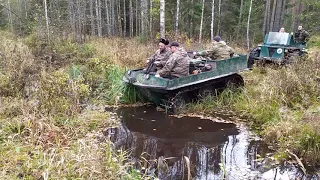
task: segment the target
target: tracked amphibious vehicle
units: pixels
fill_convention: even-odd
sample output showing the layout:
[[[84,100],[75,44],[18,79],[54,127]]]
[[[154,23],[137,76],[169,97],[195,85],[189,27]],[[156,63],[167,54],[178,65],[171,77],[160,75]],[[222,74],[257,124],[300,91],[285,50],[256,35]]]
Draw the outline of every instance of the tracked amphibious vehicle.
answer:
[[[305,48],[305,43],[297,43],[294,39],[293,35],[288,33],[274,32],[270,32],[265,35],[264,43],[254,48],[250,53],[248,60],[248,67],[251,68],[254,63],[273,63],[281,65],[282,64],[288,64],[294,62],[298,56],[299,57],[305,55],[307,52]]]
[[[247,55],[240,55],[228,59],[222,60],[190,59],[189,64],[189,69],[190,75],[184,77],[173,79],[169,79],[160,77],[156,77],[152,74],[146,74],[143,69],[128,70],[123,78],[123,81],[136,87],[140,91],[142,95],[150,101],[158,105],[161,105],[171,110],[178,110],[195,97],[201,98],[208,94],[224,88],[229,85],[236,87],[243,86],[244,82],[242,78],[238,73],[247,69]],[[204,67],[205,66],[210,66],[210,70],[204,71],[196,71],[200,73],[194,74],[193,72]]]

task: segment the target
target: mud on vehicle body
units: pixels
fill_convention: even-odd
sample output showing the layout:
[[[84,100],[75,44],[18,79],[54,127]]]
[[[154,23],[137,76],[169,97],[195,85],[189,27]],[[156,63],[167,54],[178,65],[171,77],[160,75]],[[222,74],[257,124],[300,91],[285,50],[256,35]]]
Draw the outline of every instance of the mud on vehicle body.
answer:
[[[248,67],[251,68],[254,63],[257,62],[261,62],[263,63],[268,62],[280,64],[285,64],[290,63],[294,61],[296,57],[302,56],[306,54],[305,43],[296,43],[294,40],[293,35],[287,33],[273,32],[269,32],[265,37],[263,46],[262,44],[252,50],[250,52],[248,60]]]

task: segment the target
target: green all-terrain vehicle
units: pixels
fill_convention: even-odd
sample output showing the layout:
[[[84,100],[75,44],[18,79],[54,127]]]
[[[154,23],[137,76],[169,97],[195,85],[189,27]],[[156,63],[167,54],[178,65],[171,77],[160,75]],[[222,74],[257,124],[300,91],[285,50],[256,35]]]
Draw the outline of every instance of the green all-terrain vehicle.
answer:
[[[181,78],[171,79],[157,77],[153,74],[146,74],[143,69],[128,70],[123,78],[124,82],[134,86],[140,91],[142,95],[150,101],[158,105],[161,105],[170,110],[178,110],[183,107],[186,103],[195,98],[203,97],[211,93],[215,93],[227,86],[237,87],[245,85],[241,76],[237,73],[240,71],[247,70],[247,55],[240,55],[238,56],[223,60],[216,60],[190,59],[189,64],[189,69],[190,75]],[[191,74],[195,70],[200,70],[198,74]],[[209,67],[211,68],[204,68]]]
[[[263,46],[262,44],[252,50],[249,55],[248,62],[248,67],[251,68],[254,63],[257,62],[270,62],[278,64],[285,64],[294,61],[295,57],[303,56],[306,52],[305,45],[305,43],[296,43],[292,34],[287,33],[273,32],[269,32],[265,37]]]

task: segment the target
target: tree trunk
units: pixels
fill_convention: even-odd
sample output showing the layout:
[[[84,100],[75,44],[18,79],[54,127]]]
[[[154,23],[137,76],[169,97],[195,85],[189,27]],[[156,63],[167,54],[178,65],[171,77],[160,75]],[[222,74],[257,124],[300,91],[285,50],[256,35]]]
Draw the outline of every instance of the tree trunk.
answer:
[[[114,0],[111,0],[110,3],[111,11],[110,9],[111,14],[110,12],[111,16],[110,15],[111,32],[112,36],[115,36],[116,32],[115,28],[116,30],[115,20],[116,16],[115,15],[115,11]]]
[[[192,39],[193,36],[194,28],[194,15],[193,17],[194,11],[194,0],[191,0],[191,4],[192,6],[191,11],[192,17],[191,15],[190,26],[190,31],[189,35]]]
[[[96,10],[96,20],[97,24],[98,36],[101,37],[102,35],[101,19],[101,15],[100,11],[101,13],[100,9],[101,11],[100,4],[100,0],[95,0]]]
[[[160,0],[160,34],[161,38],[165,38],[165,0]]]
[[[123,0],[123,17],[124,15],[123,20],[123,27],[124,25],[123,30],[123,36],[126,37],[127,31],[127,24],[126,9],[126,0]]]
[[[243,11],[243,2],[244,4],[243,0],[241,0],[240,5],[240,10],[238,22],[237,33],[236,32],[237,41],[239,39],[241,28],[241,23]]]
[[[136,35],[137,37],[140,33],[138,27],[139,23],[138,16],[138,1],[136,0],[135,3],[136,8],[135,11],[135,16],[136,22],[135,20],[136,24]]]
[[[111,36],[111,31],[110,16],[110,8],[109,10],[110,5],[108,5],[109,0],[105,0],[105,9],[106,9],[105,11],[106,25],[107,36]]]
[[[275,14],[276,8],[277,0],[274,0],[273,2],[273,6],[271,19],[270,24],[270,29],[268,30],[273,31],[274,31],[275,17],[276,12]]]
[[[10,0],[8,0],[7,4],[8,2],[8,17],[9,25],[12,33],[13,31],[13,22],[12,18],[11,5]]]
[[[221,16],[221,0],[219,0],[218,11],[219,16],[218,23],[218,33],[220,36],[220,30]]]
[[[74,34],[75,34],[76,28],[75,22],[74,11],[74,4],[72,0],[68,0],[68,9],[69,23],[71,28],[71,32]],[[75,37],[74,35],[74,39],[76,39]]]
[[[202,39],[202,32],[203,24],[204,10],[205,0],[202,0],[202,10],[201,17],[200,28],[199,39],[199,43],[201,43]]]
[[[291,18],[292,18],[291,21],[291,30],[293,33],[295,26],[295,0],[291,0],[290,5],[291,3],[292,8],[291,9],[291,15],[292,13]]]
[[[216,0],[212,0],[212,6],[211,11],[212,9],[211,18],[211,41],[213,41],[214,35],[214,12],[215,6],[214,1]]]
[[[152,33],[153,27],[153,12],[152,14],[153,6],[153,0],[150,0],[150,4],[149,15],[150,16],[149,19],[150,17],[149,22],[149,33],[151,36],[152,38],[153,34],[153,31]]]
[[[49,24],[48,12],[47,7],[47,0],[44,0],[45,15],[46,23],[46,28],[47,40],[49,44],[50,35]]]
[[[147,4],[146,0],[142,0],[140,1],[141,3],[141,32],[142,36],[146,36],[146,28],[147,30],[146,26],[147,8],[146,2]]]
[[[94,21],[93,6],[93,0],[90,0],[89,4],[90,8],[89,6],[90,10],[90,17],[91,31],[91,35],[95,35],[95,26]]]
[[[120,36],[123,36],[122,26],[123,28],[122,24],[121,11],[121,1],[118,0],[117,3],[118,3],[117,6],[117,16],[118,20],[117,18],[118,26],[118,31]]]
[[[270,14],[270,0],[266,0],[265,9],[264,17],[263,28],[262,30],[264,35],[269,31]]]
[[[25,0],[24,9],[25,7],[25,17],[28,18],[28,0]]]
[[[247,29],[247,48],[249,51],[250,47],[250,42],[249,35],[250,25],[250,21],[252,6],[252,0],[250,0],[250,4],[248,16]]]
[[[129,4],[130,8],[130,18],[129,16],[130,22],[130,36],[132,39],[133,35],[133,28],[134,30],[133,25],[133,9],[132,0],[130,0]]]
[[[282,2],[284,1],[280,0],[276,0],[277,2],[275,14],[274,24],[273,31],[275,31],[275,32],[279,31],[280,27],[281,19],[281,14],[285,12],[282,12]]]
[[[176,10],[176,14],[175,29],[175,37],[177,41],[179,30],[178,32],[179,20],[179,12],[180,0],[178,0],[176,1],[177,5]]]
[[[281,15],[280,24],[280,28],[284,26],[284,17],[287,12],[286,11],[286,6],[285,8],[286,4],[286,0],[282,0]]]

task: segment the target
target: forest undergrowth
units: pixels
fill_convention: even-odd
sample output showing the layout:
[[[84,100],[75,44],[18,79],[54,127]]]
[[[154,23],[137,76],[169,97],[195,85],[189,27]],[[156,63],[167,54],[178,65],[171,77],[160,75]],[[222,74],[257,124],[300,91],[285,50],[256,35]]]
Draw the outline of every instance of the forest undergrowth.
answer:
[[[147,55],[140,52],[145,52],[146,46],[133,40],[111,39],[100,40],[92,39],[89,43],[80,44],[67,40],[58,39],[49,43],[34,34],[24,38],[18,38],[7,32],[1,32],[0,41],[1,62],[0,85],[0,179],[117,179],[121,178],[128,179],[135,179],[144,177],[132,169],[132,164],[127,161],[128,154],[124,151],[116,151],[111,143],[103,133],[108,128],[116,126],[120,122],[112,119],[102,106],[108,104],[113,105],[136,102],[137,97],[134,88],[125,86],[122,82],[122,77],[125,71],[125,66],[138,66],[138,60]],[[132,45],[124,48],[124,41]],[[128,58],[122,58],[125,54]],[[130,55],[126,50],[131,51]]]
[[[311,49],[310,47],[308,57],[301,58],[295,63],[288,66],[274,66],[254,67],[252,71],[243,72],[241,75],[244,77],[245,85],[240,91],[234,92],[227,89],[217,96],[209,96],[198,102],[189,105],[187,111],[190,113],[195,112],[210,113],[222,109],[232,110],[242,117],[246,117],[245,120],[276,152],[275,156],[280,162],[295,157],[290,157],[287,150],[299,156],[304,164],[312,166],[319,166],[320,158],[320,68],[319,43],[313,39]]]
[[[0,85],[0,177],[7,179],[60,179],[64,178],[97,179],[118,179],[123,176],[125,179],[148,178],[132,169],[132,164],[127,161],[127,152],[114,150],[111,142],[103,135],[103,131],[109,127],[115,126],[120,122],[109,117],[108,113],[104,111],[103,105],[114,105],[139,103],[139,95],[133,87],[125,86],[121,80],[126,68],[136,68],[144,66],[145,59],[155,51],[157,42],[142,43],[135,39],[109,38],[92,39],[83,45],[69,40],[62,40],[57,38],[49,43],[34,34],[24,38],[18,38],[7,32],[1,32],[0,41],[1,62]],[[274,145],[278,149],[277,158],[284,159],[289,158],[285,151],[288,149],[298,155],[307,164],[316,166],[320,159],[319,151],[320,133],[319,129],[320,109],[320,95],[319,91],[320,71],[319,43],[316,38],[310,40],[313,47],[309,54],[309,58],[291,66],[279,68],[267,67],[256,67],[251,71],[242,74],[245,80],[244,90],[235,93],[227,90],[218,96],[210,96],[201,101],[189,105],[188,112],[198,112],[209,113],[221,108],[227,108],[247,117],[249,124],[257,130],[267,143]],[[236,51],[244,51],[240,47]]]

